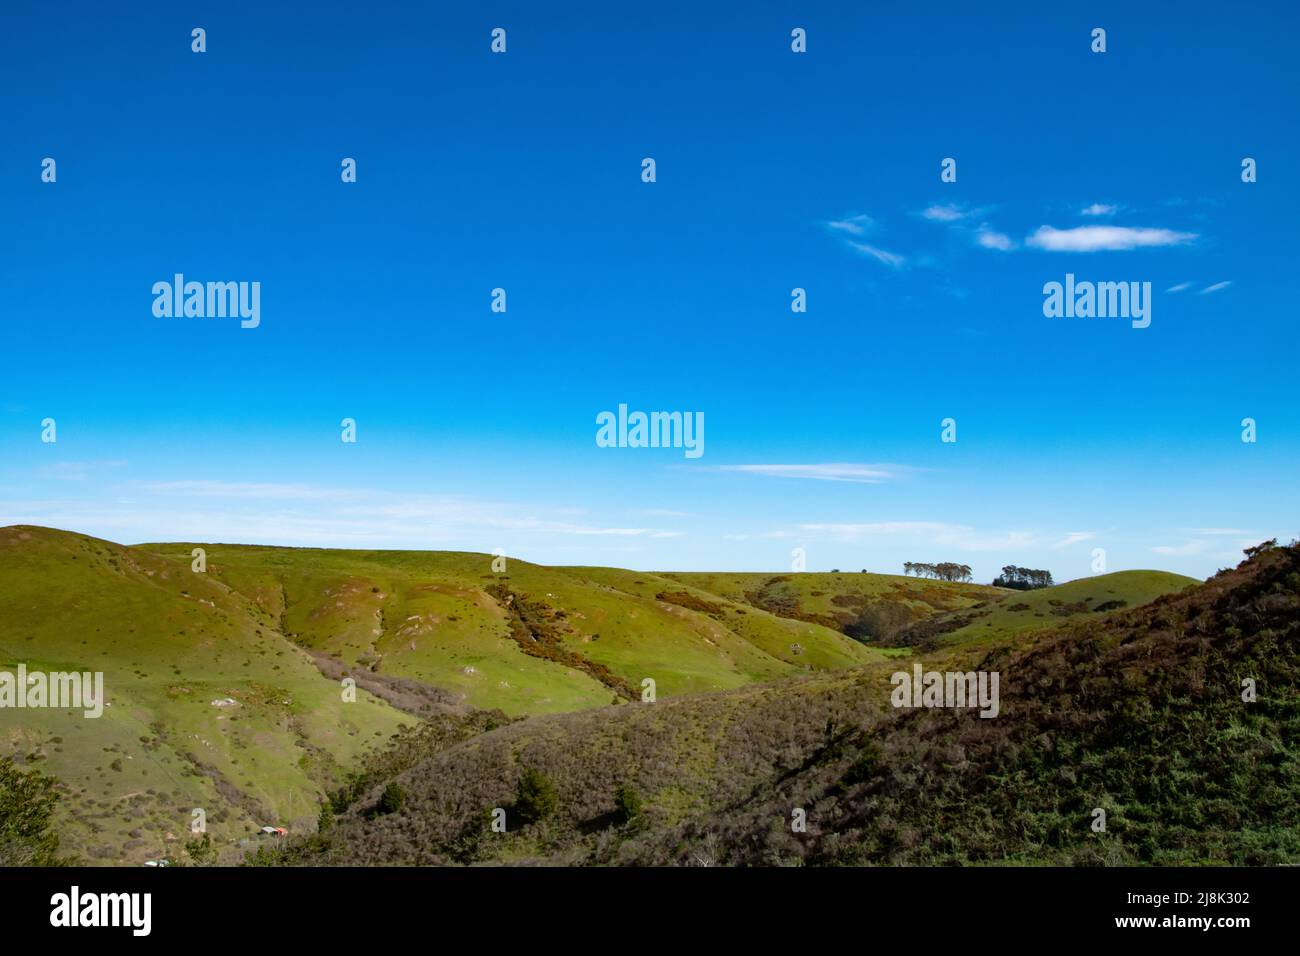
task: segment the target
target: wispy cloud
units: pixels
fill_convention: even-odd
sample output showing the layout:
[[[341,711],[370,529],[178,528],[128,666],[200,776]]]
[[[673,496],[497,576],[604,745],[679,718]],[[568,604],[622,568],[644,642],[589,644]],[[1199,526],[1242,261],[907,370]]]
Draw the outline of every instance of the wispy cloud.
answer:
[[[733,541],[765,540],[772,539],[789,539],[794,537],[793,533],[783,530],[775,530],[761,533],[733,533],[722,535],[722,540]]]
[[[906,260],[904,256],[870,245],[855,241],[848,241],[849,246],[862,254],[873,258],[895,269],[899,268],[905,264]]]
[[[813,480],[872,484],[899,479],[916,470],[907,466],[887,464],[835,463],[819,463],[815,464],[749,464],[717,466],[715,470],[746,473],[771,477],[809,479]]]
[[[1083,252],[1132,250],[1138,248],[1161,247],[1185,244],[1198,238],[1197,234],[1180,232],[1162,228],[1107,226],[1082,226],[1064,229],[1043,225],[1025,240],[1028,246],[1048,251]]]
[[[449,547],[481,551],[522,541],[546,543],[557,538],[665,539],[685,536],[685,531],[569,520],[573,509],[489,501],[450,495],[416,494],[371,489],[327,487],[307,484],[189,480],[127,484],[119,495],[101,502],[61,499],[0,501],[0,524],[33,523],[117,535],[116,540],[196,540],[317,546]]]
[[[1178,293],[1186,290],[1192,286],[1192,282],[1188,281],[1179,283],[1166,289],[1166,293]]]
[[[1084,216],[1095,217],[1102,217],[1114,215],[1118,211],[1118,207],[1113,204],[1093,203],[1081,210],[1080,214]]]
[[[850,248],[860,254],[874,259],[894,269],[901,269],[907,261],[905,257],[875,245],[860,241],[860,238],[876,230],[876,221],[867,215],[860,214],[838,219],[825,221],[824,225],[828,231],[837,236]]]
[[[1052,549],[1059,550],[1084,541],[1095,539],[1097,536],[1095,532],[1068,532],[1063,538],[1057,541],[1050,546]]]
[[[838,220],[827,221],[825,225],[830,230],[855,236],[863,236],[874,224],[874,220],[866,215],[857,215]]]
[[[969,213],[957,204],[934,204],[921,211],[919,215],[927,220],[946,223],[958,222],[968,217]]]
[[[1203,295],[1213,293],[1219,291],[1228,287],[1232,284],[1230,280],[1228,281],[1222,281],[1211,285],[1202,290],[1199,294]]]

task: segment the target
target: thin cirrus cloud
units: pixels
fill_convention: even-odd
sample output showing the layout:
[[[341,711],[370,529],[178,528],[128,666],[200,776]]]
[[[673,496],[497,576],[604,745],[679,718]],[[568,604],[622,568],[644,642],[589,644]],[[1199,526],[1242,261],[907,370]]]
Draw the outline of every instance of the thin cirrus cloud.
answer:
[[[862,255],[873,259],[893,269],[901,269],[907,262],[906,257],[874,245],[859,240],[875,229],[876,223],[869,215],[861,214],[839,219],[825,221],[824,226],[832,233],[839,236],[849,248]]]
[[[1089,225],[1062,229],[1043,225],[1025,239],[1026,245],[1040,250],[1071,252],[1124,251],[1139,248],[1165,247],[1186,244],[1198,238],[1197,234],[1182,232],[1161,228]]]
[[[1053,543],[1050,547],[1055,550],[1060,550],[1077,543],[1094,539],[1097,537],[1096,532],[1068,532],[1063,538]]]
[[[856,236],[863,236],[874,224],[874,220],[864,214],[843,218],[845,219],[826,221],[826,227],[834,232]]]
[[[842,463],[818,463],[814,464],[748,464],[717,466],[716,470],[772,477],[873,484],[900,479],[917,470],[908,466],[888,464]]]
[[[906,258],[898,254],[865,243],[854,241],[849,241],[849,246],[858,252],[896,269],[901,268],[906,262]]]
[[[194,500],[226,501],[225,511],[215,504],[206,510],[211,515],[224,514],[224,524],[218,520],[205,526],[209,534],[233,534],[250,541],[249,532],[259,528],[283,527],[295,541],[347,541],[363,530],[366,538],[396,542],[453,536],[470,541],[501,533],[564,536],[660,539],[682,537],[686,532],[649,527],[596,524],[567,520],[572,510],[475,499],[462,496],[394,492],[380,489],[327,487],[298,483],[264,483],[211,480],[144,482],[127,486],[128,490],[140,489],[154,497],[147,524],[180,527],[194,514]],[[171,507],[168,499],[180,499],[180,508]]]
[[[1231,280],[1214,283],[1199,291],[1199,295],[1209,294],[1220,291],[1227,288],[1232,284]],[[1166,289],[1166,293],[1179,293],[1187,290],[1193,286],[1195,282],[1185,281],[1177,284]]]

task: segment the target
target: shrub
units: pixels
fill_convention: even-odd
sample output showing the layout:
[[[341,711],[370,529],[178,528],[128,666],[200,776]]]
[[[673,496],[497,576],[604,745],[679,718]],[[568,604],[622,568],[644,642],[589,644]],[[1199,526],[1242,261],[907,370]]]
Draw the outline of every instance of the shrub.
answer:
[[[57,858],[59,839],[53,828],[53,816],[58,800],[56,780],[37,771],[20,771],[9,757],[0,758],[0,866],[57,866],[70,862]]]
[[[384,790],[378,805],[378,813],[387,814],[400,810],[405,804],[407,795],[405,788],[393,781]]]
[[[881,767],[883,754],[879,745],[874,740],[867,740],[858,758],[847,770],[842,781],[844,785],[849,786],[867,781],[874,777]]]
[[[533,768],[526,768],[518,783],[516,790],[516,811],[523,822],[528,824],[544,820],[553,814],[558,804],[558,796],[554,785],[545,775]]]
[[[628,824],[637,821],[642,814],[643,806],[640,795],[633,787],[627,784],[622,784],[615,791],[615,814],[620,824]]]
[[[186,851],[193,863],[200,866],[211,865],[216,862],[218,854],[217,849],[212,846],[210,835],[205,832],[200,839],[188,840],[184,845]]]

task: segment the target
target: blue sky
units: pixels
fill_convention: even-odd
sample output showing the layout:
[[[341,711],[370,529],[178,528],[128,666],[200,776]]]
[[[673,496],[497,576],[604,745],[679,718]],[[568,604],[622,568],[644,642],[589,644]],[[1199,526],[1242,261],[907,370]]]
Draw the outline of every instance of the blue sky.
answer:
[[[1077,3],[971,4],[662,4],[622,17],[597,4],[317,5],[304,14],[249,3],[140,5],[131,11],[16,1],[6,4],[0,39],[0,192],[4,376],[0,377],[0,523],[45,523],[123,541],[200,540],[324,546],[496,550],[542,562],[675,569],[787,570],[798,546],[812,569],[900,571],[902,561],[962,561],[986,581],[1005,563],[1049,568],[1060,580],[1091,574],[1093,548],[1105,548],[1108,570],[1153,566],[1203,576],[1236,562],[1242,544],[1297,533],[1297,99],[1294,5]],[[618,407],[704,413],[705,455],[688,460],[681,449],[597,448],[595,415]],[[153,316],[151,286],[179,272],[196,281],[260,281],[262,322]],[[1044,317],[1043,283],[1078,280],[1151,282],[1152,323]],[[341,158],[357,159],[358,182],[340,182]],[[489,52],[492,28],[507,29],[507,53]],[[808,53],[790,52],[792,28],[807,29]],[[207,30],[207,53],[191,53],[191,28]],[[1258,182],[1241,182],[1242,157],[1258,161]],[[1092,28],[1107,29],[1107,52],[1090,52]],[[957,182],[939,181],[943,158],[957,159]],[[808,312],[790,311],[793,288],[807,289]],[[489,311],[495,287],[507,289],[508,312]],[[957,442],[940,442],[941,420],[957,420]],[[1244,417],[1257,420],[1258,442],[1240,441]],[[57,160],[57,182],[41,182],[42,158]],[[40,442],[45,417],[57,420],[57,443]],[[642,158],[656,159],[657,182],[641,182]],[[358,423],[356,444],[339,440],[345,417]]]

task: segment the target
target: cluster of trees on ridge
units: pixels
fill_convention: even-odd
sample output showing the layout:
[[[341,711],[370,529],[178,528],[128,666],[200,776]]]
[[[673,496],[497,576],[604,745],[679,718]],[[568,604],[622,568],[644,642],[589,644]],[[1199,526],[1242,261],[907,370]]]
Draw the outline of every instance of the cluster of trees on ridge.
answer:
[[[945,562],[935,564],[918,562],[904,562],[905,574],[914,574],[918,576],[953,582],[969,582],[972,578],[972,569],[968,565]]]
[[[1003,566],[1001,575],[992,582],[993,586],[1009,588],[1019,590],[1029,590],[1053,586],[1054,583],[1050,571],[1018,567],[1013,565]]]
[[[1003,567],[1002,574],[992,582],[993,586],[1022,590],[1028,590],[1052,586],[1054,582],[1050,571],[1008,565]],[[935,563],[917,562],[904,562],[904,574],[952,582],[970,582],[972,578],[972,570],[969,565],[946,562]]]

